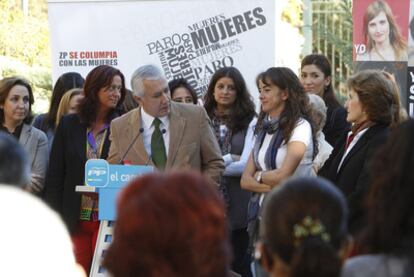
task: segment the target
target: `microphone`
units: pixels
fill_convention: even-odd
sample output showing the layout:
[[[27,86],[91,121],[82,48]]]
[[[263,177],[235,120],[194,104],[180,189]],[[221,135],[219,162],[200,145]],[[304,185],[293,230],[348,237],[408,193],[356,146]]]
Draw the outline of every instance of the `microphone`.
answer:
[[[127,149],[119,161],[118,164],[123,164],[124,159],[132,147],[133,145],[139,137],[144,131],[144,128],[141,127],[138,132],[138,134],[137,134],[129,145]]]
[[[163,139],[164,134],[167,132],[166,129],[165,130],[164,128],[160,130],[162,134],[163,135],[159,137],[157,143],[157,145],[160,141],[162,137]],[[152,158],[152,151],[150,156],[149,154],[149,156],[145,164],[145,166],[147,166]],[[166,154],[167,156],[167,153]]]

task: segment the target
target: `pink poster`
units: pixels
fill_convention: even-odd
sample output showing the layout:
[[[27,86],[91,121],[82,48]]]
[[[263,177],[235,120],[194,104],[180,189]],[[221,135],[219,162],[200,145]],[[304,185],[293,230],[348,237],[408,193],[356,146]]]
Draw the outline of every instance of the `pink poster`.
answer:
[[[353,0],[353,21],[354,25],[353,40],[353,56],[355,61],[407,61],[407,46],[409,21],[410,1],[408,0]]]

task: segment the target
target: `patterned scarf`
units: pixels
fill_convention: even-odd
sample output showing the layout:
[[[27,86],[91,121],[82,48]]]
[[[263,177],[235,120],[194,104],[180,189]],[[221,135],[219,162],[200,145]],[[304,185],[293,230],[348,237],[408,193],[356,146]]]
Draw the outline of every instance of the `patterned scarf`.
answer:
[[[279,149],[283,141],[283,136],[282,131],[279,127],[279,118],[270,120],[266,118],[263,123],[262,129],[258,133],[255,144],[252,151],[254,161],[257,171],[263,171],[258,161],[258,156],[260,149],[267,134],[273,134],[270,143],[267,148],[265,156],[265,164],[267,169],[273,170],[277,168],[276,163],[276,157]],[[261,211],[260,200],[262,197],[262,193],[253,193],[249,201],[247,215],[248,213],[248,223],[247,230],[250,238],[249,243],[249,251],[252,251],[253,247],[253,243],[257,240],[258,236],[258,232],[260,223],[260,216]]]
[[[256,142],[253,148],[253,156],[255,164],[258,171],[263,171],[258,160],[258,156],[260,149],[267,134],[273,134],[272,138],[268,147],[266,151],[265,158],[265,164],[267,168],[272,170],[276,169],[276,157],[279,149],[283,141],[283,135],[282,130],[279,129],[279,118],[270,120],[264,119],[262,128],[259,132],[257,136]]]
[[[229,113],[220,113],[216,110],[214,110],[211,120],[213,128],[215,135],[220,147],[223,156],[231,152],[231,145],[232,131],[227,127],[230,119],[229,117]],[[221,135],[221,131],[220,126],[224,124],[227,128],[227,130],[224,136]]]

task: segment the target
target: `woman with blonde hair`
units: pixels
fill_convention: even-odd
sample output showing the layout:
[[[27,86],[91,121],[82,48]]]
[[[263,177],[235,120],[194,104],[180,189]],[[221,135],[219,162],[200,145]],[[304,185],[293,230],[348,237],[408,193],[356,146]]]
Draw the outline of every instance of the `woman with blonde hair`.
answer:
[[[59,105],[56,117],[56,121],[55,126],[58,126],[61,119],[64,115],[69,114],[73,114],[77,112],[79,103],[83,98],[83,90],[79,88],[75,88],[66,92],[63,96]]]
[[[357,56],[356,61],[407,61],[407,41],[402,35],[400,29],[388,4],[383,0],[375,0],[368,6],[364,16],[363,23],[364,28],[363,33],[366,46],[366,52]]]

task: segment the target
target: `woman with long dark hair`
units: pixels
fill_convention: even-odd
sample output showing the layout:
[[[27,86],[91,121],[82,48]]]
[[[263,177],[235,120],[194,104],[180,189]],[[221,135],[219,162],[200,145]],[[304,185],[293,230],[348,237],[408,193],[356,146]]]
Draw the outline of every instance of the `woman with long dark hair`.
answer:
[[[205,98],[205,108],[211,120],[215,134],[221,150],[225,164],[225,170],[221,179],[221,185],[224,191],[228,196],[228,212],[232,233],[232,242],[234,258],[233,266],[233,270],[245,276],[250,276],[249,269],[249,258],[246,252],[249,240],[246,229],[247,225],[247,207],[251,192],[241,189],[240,184],[241,177],[253,145],[254,137],[254,127],[256,123],[254,103],[248,91],[243,77],[239,70],[233,67],[225,67],[216,71],[212,77]]]
[[[249,233],[252,244],[256,238],[261,204],[266,193],[273,189],[290,176],[309,176],[314,175],[312,162],[317,153],[316,131],[312,117],[312,113],[308,97],[295,73],[287,67],[272,67],[257,76],[257,83],[260,93],[261,111],[256,128],[257,135],[254,146],[241,179],[241,187],[252,192],[248,210]]]
[[[99,223],[97,215],[98,209],[98,200],[95,194],[81,194],[75,191],[75,187],[84,184],[84,167],[87,160],[94,158],[106,159],[110,147],[109,134],[109,125],[112,119],[117,115],[125,95],[125,85],[124,76],[119,70],[107,65],[95,67],[88,75],[84,87],[84,97],[80,104],[78,113],[64,116],[58,126],[52,147],[49,170],[46,178],[45,199],[51,206],[59,212],[69,229],[73,240],[76,259],[84,268],[89,273],[99,227]]]
[[[341,135],[349,130],[350,125],[346,120],[347,112],[338,101],[335,94],[332,83],[332,70],[328,59],[324,55],[318,54],[311,54],[304,57],[301,63],[301,82],[306,92],[318,95],[323,99],[327,107],[326,120],[322,130],[325,136],[326,141],[334,147],[338,139]]]

